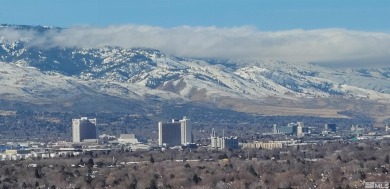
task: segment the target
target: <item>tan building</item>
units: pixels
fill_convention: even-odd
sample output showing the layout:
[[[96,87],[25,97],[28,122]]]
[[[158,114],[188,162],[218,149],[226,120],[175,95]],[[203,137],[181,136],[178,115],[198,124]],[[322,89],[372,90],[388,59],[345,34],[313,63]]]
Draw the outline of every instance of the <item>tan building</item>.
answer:
[[[10,155],[16,155],[18,151],[17,150],[13,150],[9,149],[5,151],[5,154]]]
[[[270,149],[283,148],[283,146],[284,146],[282,142],[277,142],[279,141],[273,142],[266,142],[254,141],[256,142],[247,143],[243,143],[243,148],[255,148],[260,149],[258,148],[265,149]]]

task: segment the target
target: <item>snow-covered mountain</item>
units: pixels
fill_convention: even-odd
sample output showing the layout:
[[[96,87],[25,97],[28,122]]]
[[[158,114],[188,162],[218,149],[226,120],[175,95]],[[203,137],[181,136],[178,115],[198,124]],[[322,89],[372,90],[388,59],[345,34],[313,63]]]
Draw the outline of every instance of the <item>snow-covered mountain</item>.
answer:
[[[10,40],[0,35],[0,94],[1,100],[41,104],[60,103],[62,107],[85,103],[92,102],[109,109],[110,104],[116,107],[118,111],[125,109],[129,104],[141,106],[152,99],[167,102],[196,102],[248,112],[269,113],[261,110],[265,107],[281,107],[282,109],[275,109],[273,114],[283,114],[283,109],[292,108],[288,112],[299,109],[331,109],[335,112],[349,110],[358,111],[356,102],[362,101],[381,106],[385,104],[385,111],[390,100],[390,68],[362,69],[332,69],[310,64],[292,64],[287,62],[266,60],[242,60],[196,59],[179,57],[165,54],[157,50],[144,48],[125,49],[118,47],[109,47],[90,49],[38,46],[30,43],[29,37],[14,40]],[[43,33],[62,29],[39,26],[21,26],[1,25],[0,30],[5,30],[11,28],[19,30],[33,30],[38,33]],[[354,104],[345,104],[340,102],[353,102]]]

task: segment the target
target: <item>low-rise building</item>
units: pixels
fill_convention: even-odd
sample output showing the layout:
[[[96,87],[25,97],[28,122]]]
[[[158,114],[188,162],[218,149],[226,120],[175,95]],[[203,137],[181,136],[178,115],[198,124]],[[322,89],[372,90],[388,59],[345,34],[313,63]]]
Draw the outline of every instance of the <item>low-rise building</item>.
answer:
[[[118,142],[124,144],[124,143],[127,144],[136,144],[140,143],[136,137],[135,134],[121,134],[118,140]]]
[[[270,149],[283,148],[284,145],[283,142],[277,141],[272,142],[268,142],[254,141],[255,142],[247,143],[243,143],[242,146],[244,148],[253,148]]]

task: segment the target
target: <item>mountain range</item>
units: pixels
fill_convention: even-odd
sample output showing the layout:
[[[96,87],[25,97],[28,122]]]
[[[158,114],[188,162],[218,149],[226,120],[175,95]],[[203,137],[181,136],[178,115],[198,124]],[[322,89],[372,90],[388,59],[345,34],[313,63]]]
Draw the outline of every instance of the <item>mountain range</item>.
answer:
[[[0,109],[37,109],[47,111],[106,111],[118,112],[137,111],[147,112],[158,109],[160,103],[175,104],[188,103],[211,107],[265,115],[304,115],[326,117],[348,117],[353,114],[362,114],[373,118],[380,124],[388,122],[390,117],[390,67],[378,68],[334,68],[308,63],[292,63],[277,60],[198,58],[180,57],[149,48],[125,48],[110,46],[98,48],[87,48],[35,45],[28,36],[24,38],[12,39],[3,34],[11,30],[34,32],[40,35],[65,29],[52,27],[36,26],[6,25],[2,24],[0,30],[0,78]]]

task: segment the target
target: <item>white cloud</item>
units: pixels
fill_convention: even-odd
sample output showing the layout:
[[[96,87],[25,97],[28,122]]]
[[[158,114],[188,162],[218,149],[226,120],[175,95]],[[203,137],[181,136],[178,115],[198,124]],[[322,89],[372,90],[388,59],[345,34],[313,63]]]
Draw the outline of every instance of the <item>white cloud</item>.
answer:
[[[125,48],[140,47],[154,48],[173,55],[191,57],[247,58],[276,59],[281,60],[299,62],[332,62],[336,61],[349,62],[358,62],[362,60],[370,62],[370,60],[381,61],[386,62],[390,57],[390,33],[384,33],[364,32],[341,29],[295,30],[268,32],[259,31],[255,28],[247,26],[231,28],[203,27],[182,26],[171,28],[167,28],[138,25],[123,25],[121,26],[112,26],[103,28],[83,26],[73,27],[60,31],[54,31],[48,32],[44,35],[39,35],[35,32],[31,32],[16,30],[0,30],[0,35],[5,36],[5,39],[11,40],[28,37],[32,39],[31,44],[49,47],[57,46],[64,47],[94,48],[106,46],[117,46]]]

